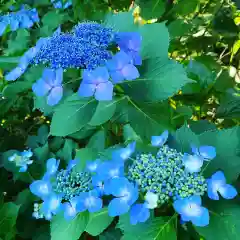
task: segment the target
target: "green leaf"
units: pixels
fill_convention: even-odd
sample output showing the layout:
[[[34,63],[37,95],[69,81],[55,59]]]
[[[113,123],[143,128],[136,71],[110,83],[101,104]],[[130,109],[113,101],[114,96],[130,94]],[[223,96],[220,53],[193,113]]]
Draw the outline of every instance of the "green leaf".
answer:
[[[209,225],[199,228],[201,227],[195,227],[199,234],[203,236],[205,239],[210,240],[234,240],[239,239],[240,231],[240,217],[239,219],[240,211],[240,207],[238,204],[234,203],[231,201],[221,200],[223,201],[213,201],[212,203],[208,208],[210,211],[210,221]]]
[[[24,92],[30,89],[31,89],[32,85],[32,83],[30,82],[20,81],[19,81],[9,84],[4,88],[2,93],[4,97],[11,98],[15,98],[19,97],[16,95],[22,92]]]
[[[74,151],[77,146],[77,145],[74,141],[70,139],[66,139],[64,144],[63,148],[62,148],[57,152],[56,156],[59,158],[60,158],[66,162],[64,163],[68,163],[68,162],[73,159]]]
[[[222,130],[218,130],[205,132],[199,135],[199,140],[201,145],[207,145],[214,146],[216,149],[217,156],[207,164],[203,172],[208,176],[212,175],[216,170],[222,169],[228,181],[233,181],[237,179],[239,175],[240,171],[240,157],[237,156],[239,148],[239,144],[240,128],[236,126],[237,127]]]
[[[109,27],[114,29],[115,31],[120,32],[135,32],[138,26],[135,24],[134,23],[133,12],[131,11],[128,12],[110,13],[107,15],[106,16],[104,23],[106,27]]]
[[[99,130],[101,131],[96,132],[90,139],[87,145],[87,148],[90,148],[95,149],[99,151],[101,151],[105,149],[105,131],[103,130]]]
[[[121,239],[124,240],[161,240],[165,239],[170,240],[177,240],[176,232],[175,229],[174,225],[174,221],[176,218],[176,213],[174,216],[170,217],[160,217],[148,220],[147,222],[143,223],[139,223],[136,225],[131,225],[130,223],[129,216],[127,213],[126,215],[120,216],[119,222],[117,226],[119,228],[123,231],[124,235]]]
[[[48,116],[53,113],[53,111],[54,107],[47,104],[47,100],[45,96],[43,97],[34,96],[34,104],[33,111],[36,110],[40,110],[43,114],[44,116]]]
[[[65,240],[71,238],[71,240],[78,240],[84,231],[88,222],[89,214],[88,212],[83,212],[79,214],[71,221],[66,221],[62,215],[60,214],[52,218],[50,225],[51,227],[51,240]]]
[[[168,30],[165,24],[163,23],[154,23],[152,24],[146,24],[142,26],[140,26],[138,30],[142,37],[141,57],[144,59],[153,58],[160,58],[162,62],[168,60],[168,56],[169,40],[170,42]]]
[[[165,5],[166,5],[164,1],[162,0],[139,0],[135,2],[140,6],[141,10],[141,16],[145,19],[152,19],[161,17],[165,10]]]
[[[125,126],[124,124],[123,131],[123,136],[125,141],[128,142],[133,141],[137,141],[141,142],[142,141],[141,139],[134,130],[131,126],[130,124],[126,124]]]
[[[184,22],[184,21],[180,19],[177,19],[173,21],[168,25],[168,29],[170,36],[170,38],[173,39],[179,37],[181,37],[186,34],[191,30],[192,26],[192,24]]]
[[[121,230],[119,229],[114,228],[116,229],[114,229],[110,228],[99,236],[99,240],[120,240],[122,236]]]
[[[4,235],[13,231],[13,229],[16,223],[16,218],[17,220],[18,213],[20,206],[21,205],[17,205],[12,202],[8,202],[1,206],[0,211],[0,217],[1,215],[0,222],[0,236]]]
[[[94,161],[98,155],[98,151],[97,151],[93,149],[87,148],[83,148],[81,149],[77,149],[76,152],[76,159],[77,159],[81,160],[79,162],[74,169],[77,171],[83,171],[83,169],[84,169],[86,165],[86,161]]]
[[[74,133],[77,132],[87,125],[87,124],[91,119],[95,111],[97,102],[93,99],[89,100],[90,99],[79,99],[78,95],[76,94],[72,96],[67,98],[64,102],[57,107],[55,109],[52,120],[50,130],[50,134],[54,136],[66,136]]]
[[[86,227],[85,231],[89,233],[89,234],[93,236],[97,236],[101,233],[110,225],[113,220],[113,218],[108,215],[108,209],[106,208],[104,208],[100,211],[95,213],[90,213],[89,216],[89,221]]]
[[[29,39],[30,35],[28,31],[25,29],[19,29],[18,31],[17,29],[17,34],[15,38],[13,39],[8,40],[8,49],[5,50],[5,54],[7,55],[11,55],[16,53],[17,52],[21,52],[27,48],[28,46]]]
[[[49,155],[49,147],[47,142],[46,144],[41,147],[36,148],[34,149],[34,153],[36,157],[38,160],[38,162],[43,162],[48,159]]]
[[[92,126],[97,126],[102,124],[106,122],[111,119],[111,118],[114,114],[116,109],[116,104],[117,100],[114,100],[110,102],[106,101],[100,101],[97,106],[96,110],[91,119],[89,123],[88,124]]]
[[[197,0],[190,0],[192,1],[184,0],[179,0],[177,4],[173,6],[175,7],[173,9],[177,14],[184,15],[182,16],[188,15],[194,12],[196,9],[199,3],[199,1]]]
[[[32,194],[29,189],[26,189],[22,191],[17,195],[17,198],[15,202],[16,204],[21,206],[20,208],[20,212],[24,212],[28,207],[32,207],[34,201],[38,200],[37,199],[35,196],[35,195]]]
[[[144,61],[143,66],[140,70],[140,78],[133,81],[127,81],[122,84],[127,94],[133,98],[139,101],[143,101],[144,100],[149,102],[161,101],[166,99],[172,96],[178,92],[182,87],[188,83],[193,82],[187,76],[185,71],[183,67],[179,64],[172,60],[163,60],[163,62],[161,58],[155,58],[149,59]]]

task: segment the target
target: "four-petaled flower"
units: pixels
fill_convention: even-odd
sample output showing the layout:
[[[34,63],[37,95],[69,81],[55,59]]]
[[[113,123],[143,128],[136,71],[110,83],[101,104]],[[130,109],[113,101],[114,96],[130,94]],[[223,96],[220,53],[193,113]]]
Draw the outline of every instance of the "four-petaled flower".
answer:
[[[182,159],[183,165],[185,166],[185,170],[190,173],[200,172],[201,170],[201,168],[203,164],[203,159],[200,155],[196,155],[184,154],[183,158]]]
[[[63,95],[63,89],[62,85],[63,77],[63,70],[64,69],[60,68],[56,70],[50,69],[45,69],[43,72],[42,78],[38,80],[34,85],[33,83],[32,89],[35,94],[40,97],[44,96],[48,94],[47,100],[47,104],[51,106],[56,105],[61,99]]]
[[[131,57],[124,52],[125,51],[121,51],[114,55],[112,59],[107,62],[106,65],[109,70],[110,75],[112,79],[112,80],[115,84],[123,82],[125,80],[132,80],[136,79],[140,76],[137,68],[133,65]]]
[[[123,33],[118,33],[116,36],[116,42],[120,48],[122,50],[131,56],[135,65],[140,65],[142,64],[142,60],[141,57],[139,53],[141,46],[142,38],[140,34],[136,32],[121,32]]]
[[[135,151],[136,146],[136,142],[133,142],[129,144],[124,148],[118,149],[119,150],[114,150],[112,154],[112,159],[117,162],[119,161],[120,162],[127,160]]]
[[[96,212],[100,210],[102,208],[103,204],[102,200],[99,196],[98,192],[95,190],[94,190],[87,192],[83,192],[78,196],[76,202],[77,200],[77,207],[76,205],[77,211],[82,212],[86,210],[87,210],[90,212]]]
[[[78,197],[74,197],[69,201],[71,202],[66,202],[62,204],[62,208],[64,212],[64,218],[67,220],[71,220],[76,216],[79,211],[77,209]]]
[[[151,145],[153,146],[160,147],[165,144],[168,138],[169,133],[168,132],[167,130],[165,131],[159,136],[152,136],[151,139]]]
[[[37,180],[32,183],[31,183],[30,187],[30,191],[35,195],[43,199],[47,198],[52,192],[52,187],[50,182],[48,178],[48,177],[45,176],[42,180]]]
[[[199,196],[192,196],[187,198],[176,200],[173,204],[175,211],[181,215],[181,219],[186,222],[190,221],[196,226],[202,227],[208,225],[209,223],[209,213],[207,209],[201,206],[202,202],[201,201],[201,197]]]
[[[196,146],[192,145],[191,148],[192,148],[192,152],[197,155],[201,156],[205,161],[209,161],[216,157],[216,151],[215,147],[211,146],[200,146],[198,149]]]
[[[224,175],[222,171],[216,171],[218,172],[214,173],[210,179],[207,179],[208,189],[207,188],[208,197],[213,200],[219,200],[219,193],[223,198],[228,199],[232,199],[237,195],[237,191],[236,190],[233,186],[226,183],[226,180]]]
[[[116,177],[118,178],[113,178],[108,186],[105,186],[108,188],[108,192],[114,196],[117,197],[110,201],[108,208],[109,216],[115,217],[124,214],[128,212],[131,206],[138,198],[138,188],[128,181],[126,178],[122,177]]]
[[[92,71],[86,70],[84,70],[83,75],[83,79],[80,85],[78,92],[79,96],[86,97],[90,97],[94,95],[96,100],[100,101],[102,100],[103,101],[112,100],[113,94],[113,86],[112,82],[109,81],[109,75],[108,71],[106,67],[99,67]]]

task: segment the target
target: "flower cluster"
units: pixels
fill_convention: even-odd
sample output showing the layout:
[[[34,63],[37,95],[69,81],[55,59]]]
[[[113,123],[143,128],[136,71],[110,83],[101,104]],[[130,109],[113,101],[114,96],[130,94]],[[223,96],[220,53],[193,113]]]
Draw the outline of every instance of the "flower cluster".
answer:
[[[103,207],[104,203],[108,203],[108,214],[112,217],[119,216],[129,212],[130,216],[130,222],[135,225],[139,222],[145,222],[150,216],[150,210],[156,208],[165,203],[169,203],[173,202],[173,206],[177,213],[181,214],[181,222],[191,221],[195,226],[206,226],[209,222],[209,212],[202,204],[201,195],[207,192],[209,198],[215,200],[219,200],[219,194],[226,199],[233,199],[237,194],[236,190],[232,185],[227,184],[223,172],[219,171],[213,174],[212,177],[206,180],[199,172],[199,162],[208,161],[216,157],[216,153],[215,148],[211,146],[192,147],[193,155],[180,153],[175,150],[170,148],[166,143],[168,136],[168,132],[166,131],[160,136],[153,136],[151,144],[160,148],[155,157],[149,153],[137,154],[133,156],[136,146],[135,142],[128,144],[125,148],[121,148],[113,151],[111,160],[107,160],[103,161],[99,159],[87,162],[85,171],[79,172],[73,167],[77,164],[76,160],[71,160],[66,170],[62,170],[58,171],[59,163],[56,159],[49,159],[47,162],[47,170],[42,180],[37,180],[30,185],[30,189],[32,193],[40,197],[44,202],[40,204],[35,204],[33,216],[39,218],[51,219],[52,215],[56,214],[60,211],[64,211],[64,216],[67,220],[71,220],[80,212],[87,210],[90,212],[97,212]],[[130,159],[129,165],[124,163]]]
[[[51,37],[39,39],[35,47],[28,50],[20,60],[19,65],[4,77],[8,81],[14,81],[22,75],[30,64],[43,64],[49,67],[46,71],[52,72],[69,68],[79,68],[84,69],[80,86],[78,92],[79,96],[84,97],[89,97],[94,96],[96,100],[103,101],[108,100],[112,100],[114,84],[118,84],[126,80],[134,80],[139,77],[139,73],[135,65],[141,65],[142,61],[139,54],[141,43],[141,36],[137,33],[115,33],[112,29],[104,27],[103,25],[93,22],[83,22],[74,27],[72,33],[61,33],[60,27]],[[56,91],[52,90],[48,97],[47,104],[54,105],[58,103],[62,97],[63,91],[59,80],[57,86],[49,84],[49,78],[44,72],[42,79],[32,86],[34,93],[38,96],[45,96],[54,86]],[[110,46],[119,46],[115,55],[109,50]],[[55,100],[50,99],[52,94],[55,94]]]
[[[72,4],[72,0],[51,0],[51,3],[53,3],[54,8],[59,9],[65,9],[71,6]]]
[[[31,158],[33,155],[32,151],[30,150],[24,150],[24,151],[19,153],[19,154],[16,153],[9,157],[8,159],[10,162],[14,162],[18,168],[19,167],[20,167],[19,172],[26,172],[28,168],[28,164],[29,165],[33,163],[33,159],[32,161]]]
[[[20,28],[30,28],[35,24],[33,23],[39,22],[39,19],[37,10],[35,9],[28,10],[23,7],[17,12],[12,12],[6,15],[0,16],[0,36],[2,36],[8,26],[10,26],[11,31],[15,31]]]

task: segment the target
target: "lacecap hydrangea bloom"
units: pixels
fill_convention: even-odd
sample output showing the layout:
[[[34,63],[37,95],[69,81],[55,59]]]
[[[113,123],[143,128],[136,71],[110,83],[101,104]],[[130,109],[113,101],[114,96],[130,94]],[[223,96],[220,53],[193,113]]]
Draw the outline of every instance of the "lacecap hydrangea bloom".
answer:
[[[105,101],[112,100],[114,85],[122,82],[125,80],[136,80],[139,76],[139,72],[135,65],[141,65],[142,60],[139,54],[141,43],[141,36],[137,33],[115,33],[113,30],[95,22],[84,22],[76,25],[70,33],[62,33],[60,28],[50,37],[41,39],[37,42],[36,46],[24,54],[20,61],[18,66],[5,76],[5,80],[13,81],[20,77],[26,70],[29,65],[45,64],[49,71],[57,71],[57,69],[64,69],[72,68],[83,69],[82,81],[78,91],[79,96],[84,97],[90,97],[94,96],[97,101]],[[58,103],[62,96],[62,88],[58,88],[59,91],[53,91],[56,93],[54,102],[47,100],[49,105],[54,105]],[[33,86],[34,92],[38,97],[44,95],[39,93],[43,90],[43,85],[38,83]],[[41,83],[49,81],[43,75]],[[111,49],[117,51],[115,55],[110,49]],[[52,95],[49,93],[48,98]]]
[[[23,150],[25,151],[18,153],[20,154],[16,153],[14,154],[7,159],[11,162],[14,162],[16,165],[16,167],[20,167],[19,172],[26,172],[28,168],[28,164],[29,165],[33,163],[33,160],[31,158],[33,155],[32,151],[30,149],[28,150]]]
[[[166,144],[168,137],[168,131],[165,131],[161,136],[153,136],[151,141],[153,146],[159,147],[159,150],[155,156],[149,153],[135,154],[136,143],[132,142],[125,147],[113,151],[111,160],[102,160],[98,159],[91,161],[87,161],[86,170],[79,172],[74,169],[77,164],[77,160],[71,160],[65,170],[58,170],[59,165],[59,161],[53,158],[48,160],[46,166],[46,172],[41,180],[34,181],[30,186],[31,192],[42,199],[42,203],[34,205],[34,211],[33,216],[37,218],[43,218],[51,220],[52,216],[62,211],[66,220],[72,220],[77,214],[84,211],[97,212],[107,203],[108,213],[110,217],[120,216],[129,212],[130,218],[130,223],[134,225],[140,222],[144,222],[149,219],[152,209],[159,207],[165,203],[173,203],[173,207],[176,212],[180,214],[182,223],[190,221],[195,225],[201,227],[208,225],[209,221],[209,212],[202,204],[201,196],[207,192],[210,199],[219,200],[219,194],[226,199],[233,199],[237,194],[236,188],[226,183],[226,179],[221,171],[214,173],[212,177],[206,180],[200,173],[198,168],[193,168],[188,166],[196,164],[196,159],[201,162],[203,158],[209,161],[216,156],[215,148],[211,146],[192,147],[193,155],[187,155],[195,158],[189,158],[194,164],[186,163],[186,155],[171,148]]]
[[[17,29],[24,28],[30,28],[35,24],[33,23],[39,22],[39,20],[38,13],[36,9],[30,9],[32,10],[25,9],[24,5],[20,10],[16,12],[12,12],[8,14],[4,15],[0,15],[0,35],[1,37],[9,25],[11,30],[12,31],[16,31]]]

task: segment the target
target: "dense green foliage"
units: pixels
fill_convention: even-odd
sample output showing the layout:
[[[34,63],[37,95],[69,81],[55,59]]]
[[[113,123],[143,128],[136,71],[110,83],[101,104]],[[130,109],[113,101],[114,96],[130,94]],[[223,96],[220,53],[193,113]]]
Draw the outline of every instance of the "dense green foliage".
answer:
[[[40,20],[31,27],[14,31],[8,26],[0,39],[0,224],[0,239],[6,240],[19,239],[48,240],[75,240],[80,239],[121,240],[198,240],[202,239],[237,240],[240,232],[240,212],[239,199],[211,201],[203,196],[203,202],[210,212],[210,223],[205,227],[197,227],[189,223],[182,224],[171,203],[165,203],[151,212],[150,220],[133,226],[129,222],[129,213],[116,217],[109,216],[107,207],[103,207],[100,211],[92,213],[86,211],[77,215],[72,221],[66,221],[61,214],[57,214],[50,222],[42,219],[38,220],[32,217],[34,203],[39,199],[30,192],[29,185],[35,180],[41,179],[45,172],[46,161],[50,158],[61,159],[60,168],[65,168],[71,159],[81,159],[76,168],[78,172],[83,171],[87,161],[98,158],[103,160],[111,158],[112,151],[135,141],[140,152],[153,152],[157,150],[149,144],[151,137],[160,135],[163,131],[168,130],[170,134],[168,145],[180,153],[189,152],[191,143],[197,146],[208,145],[215,147],[217,154],[215,159],[205,164],[201,172],[207,179],[219,169],[224,172],[227,182],[239,190],[240,156],[240,25],[240,1],[220,0],[137,0],[133,2],[126,0],[72,0],[72,6],[65,9],[55,9],[50,0],[0,0],[0,18],[10,12],[9,7],[14,6],[17,12],[24,3],[31,9],[37,9]],[[143,60],[142,66],[138,67],[140,77],[133,81],[125,81],[115,86],[113,99],[109,101],[98,101],[93,98],[80,98],[76,92],[82,79],[81,70],[74,67],[63,72],[63,82],[64,94],[59,104],[52,106],[48,105],[45,97],[36,96],[32,90],[32,85],[41,77],[44,65],[33,65],[16,81],[8,81],[4,78],[8,72],[17,66],[21,56],[42,37],[51,37],[60,25],[63,32],[70,32],[77,23],[90,20],[99,22],[120,32],[138,32],[142,37],[142,44],[140,54]],[[20,172],[15,163],[9,161],[9,157],[24,151],[31,148],[33,155],[33,162],[26,172]],[[80,177],[73,174],[71,182],[78,181]]]

